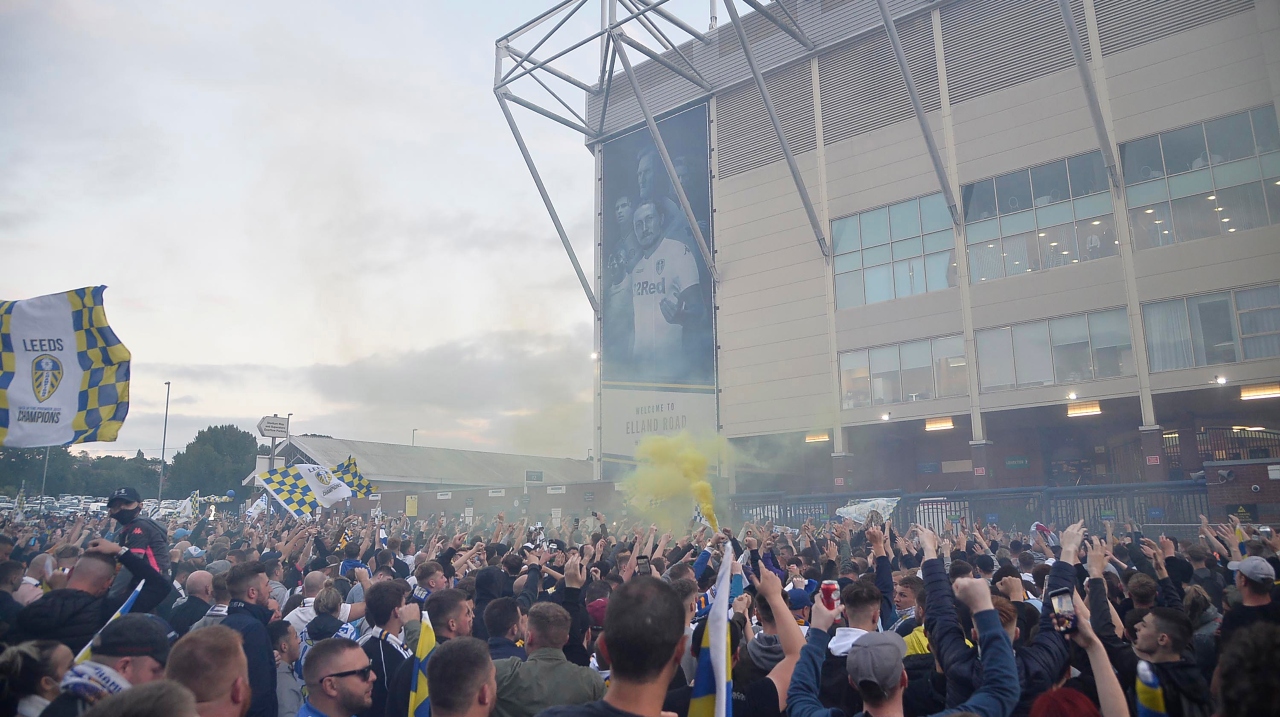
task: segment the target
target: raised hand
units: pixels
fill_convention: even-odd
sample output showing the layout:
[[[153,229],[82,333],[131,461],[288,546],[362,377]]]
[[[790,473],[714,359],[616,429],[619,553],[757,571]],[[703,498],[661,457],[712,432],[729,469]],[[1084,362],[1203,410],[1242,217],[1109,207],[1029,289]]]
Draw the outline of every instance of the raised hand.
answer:
[[[989,586],[985,580],[973,578],[958,578],[953,585],[956,597],[968,607],[972,613],[993,609],[993,605]]]
[[[564,570],[564,579],[566,588],[580,588],[586,583],[586,574],[585,565],[579,556],[575,555],[566,562]]]
[[[1100,539],[1095,537],[1091,540],[1089,552],[1087,558],[1087,566],[1090,578],[1101,578],[1104,576],[1105,568],[1109,561],[1105,550]]]

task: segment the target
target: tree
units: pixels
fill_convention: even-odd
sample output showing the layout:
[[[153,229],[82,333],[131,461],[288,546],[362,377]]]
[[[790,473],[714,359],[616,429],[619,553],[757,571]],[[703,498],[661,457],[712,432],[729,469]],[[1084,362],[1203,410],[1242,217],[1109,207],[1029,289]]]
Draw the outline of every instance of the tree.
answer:
[[[258,444],[253,435],[232,425],[210,426],[199,432],[194,440],[173,457],[172,463],[167,471],[164,491],[166,496],[177,499],[187,496],[194,490],[200,490],[203,495],[223,495],[229,490],[241,489],[241,482],[254,468]]]

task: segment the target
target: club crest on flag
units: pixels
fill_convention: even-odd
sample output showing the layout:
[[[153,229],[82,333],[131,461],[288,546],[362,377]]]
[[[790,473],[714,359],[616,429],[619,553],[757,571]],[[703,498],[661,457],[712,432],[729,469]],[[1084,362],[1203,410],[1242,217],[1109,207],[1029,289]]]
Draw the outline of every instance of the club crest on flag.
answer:
[[[63,374],[63,367],[60,360],[50,354],[42,354],[34,359],[32,365],[32,381],[34,394],[38,402],[42,403],[52,397],[61,382]]]

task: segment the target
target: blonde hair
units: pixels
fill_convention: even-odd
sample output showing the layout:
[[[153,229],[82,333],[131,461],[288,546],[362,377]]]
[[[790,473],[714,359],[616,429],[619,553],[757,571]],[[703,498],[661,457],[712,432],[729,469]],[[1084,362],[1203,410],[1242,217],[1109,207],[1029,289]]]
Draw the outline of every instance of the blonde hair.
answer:
[[[327,581],[325,586],[318,594],[313,603],[316,614],[326,614],[336,616],[341,607],[343,600],[342,594],[338,590],[332,586],[332,581]]]

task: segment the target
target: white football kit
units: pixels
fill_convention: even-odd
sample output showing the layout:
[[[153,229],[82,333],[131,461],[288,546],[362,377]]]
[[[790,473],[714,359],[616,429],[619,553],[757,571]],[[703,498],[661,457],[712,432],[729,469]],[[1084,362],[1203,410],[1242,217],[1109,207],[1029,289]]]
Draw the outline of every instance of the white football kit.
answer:
[[[646,368],[655,375],[670,373],[664,367],[678,366],[682,360],[683,326],[666,321],[661,308],[661,302],[666,299],[676,300],[681,292],[699,283],[699,275],[695,259],[687,245],[679,241],[664,237],[651,255],[640,257],[631,274],[635,331],[634,360],[636,366]]]

